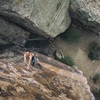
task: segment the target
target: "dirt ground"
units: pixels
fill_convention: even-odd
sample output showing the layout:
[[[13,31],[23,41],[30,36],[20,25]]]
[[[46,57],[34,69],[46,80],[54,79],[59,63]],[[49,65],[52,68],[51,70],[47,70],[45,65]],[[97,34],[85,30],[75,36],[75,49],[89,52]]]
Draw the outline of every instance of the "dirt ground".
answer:
[[[68,55],[72,57],[73,58],[76,65],[81,71],[83,71],[84,76],[86,76],[88,80],[88,84],[90,85],[93,90],[94,86],[96,88],[100,88],[100,84],[93,84],[93,81],[89,78],[92,77],[97,73],[100,73],[100,61],[91,61],[88,57],[88,47],[91,42],[96,41],[100,42],[100,37],[99,37],[92,32],[87,30],[85,30],[77,26],[72,27],[71,25],[70,30],[73,29],[76,31],[77,31],[78,34],[81,35],[80,40],[78,43],[70,43],[65,40],[61,39],[63,38],[58,37],[55,42],[55,46],[56,44],[60,50],[61,49],[64,55]]]

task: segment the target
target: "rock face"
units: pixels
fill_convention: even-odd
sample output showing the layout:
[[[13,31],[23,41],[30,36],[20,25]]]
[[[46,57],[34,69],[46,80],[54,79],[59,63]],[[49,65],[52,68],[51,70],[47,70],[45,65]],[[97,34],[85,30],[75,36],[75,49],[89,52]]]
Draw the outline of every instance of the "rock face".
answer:
[[[76,20],[76,22],[78,22],[83,25],[90,29],[95,33],[99,35],[100,35],[100,0],[71,0],[70,7],[69,6],[70,10],[70,14],[72,19]]]
[[[55,60],[39,54],[37,54],[37,56],[42,67],[40,68],[38,68],[38,66],[31,67],[28,71],[26,68],[27,67],[23,62],[23,56],[21,55],[17,55],[13,53],[9,52],[10,53],[6,52],[5,55],[2,54],[0,57],[2,57],[2,60],[0,60],[0,100],[41,100],[94,100],[94,99],[90,91],[89,85],[88,85],[85,77],[81,74],[80,74],[78,70],[74,69],[71,68],[59,62],[55,61]],[[7,60],[5,57],[6,56],[7,59],[7,54],[9,56]],[[4,57],[4,60],[3,58]]]
[[[67,29],[70,24],[70,18],[68,13],[69,1],[70,0],[29,0],[1,0],[0,3],[1,10],[0,15],[2,15],[4,17],[6,16],[9,20],[13,20],[14,23],[16,23],[22,27],[23,27],[29,31],[36,33],[34,34],[39,34],[43,36],[48,38],[49,37],[55,37],[59,34],[63,32]]]
[[[24,46],[25,42],[28,37],[30,33],[29,33],[21,28],[17,26],[16,26],[13,24],[11,24],[3,19],[0,19],[0,45],[4,45],[12,43],[17,44],[23,46]]]

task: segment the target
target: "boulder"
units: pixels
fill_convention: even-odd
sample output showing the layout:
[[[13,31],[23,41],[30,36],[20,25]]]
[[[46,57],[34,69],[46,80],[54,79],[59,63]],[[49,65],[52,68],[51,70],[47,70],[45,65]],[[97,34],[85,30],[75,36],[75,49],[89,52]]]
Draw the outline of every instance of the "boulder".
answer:
[[[0,14],[3,15],[4,18],[5,16],[22,27],[28,30],[29,32],[29,30],[34,33],[37,34],[39,34],[47,38],[54,37],[55,37],[59,34],[63,32],[67,29],[70,24],[71,21],[69,15],[68,10],[69,4],[69,0],[29,0],[1,0],[0,2],[0,6],[1,10]]]
[[[64,58],[63,52],[60,50],[56,50],[55,53],[55,57],[57,57],[59,59]]]
[[[93,31],[95,34],[100,35],[100,0],[71,0],[70,3],[69,11],[70,13],[71,18],[76,22],[77,22],[83,25],[87,28]]]

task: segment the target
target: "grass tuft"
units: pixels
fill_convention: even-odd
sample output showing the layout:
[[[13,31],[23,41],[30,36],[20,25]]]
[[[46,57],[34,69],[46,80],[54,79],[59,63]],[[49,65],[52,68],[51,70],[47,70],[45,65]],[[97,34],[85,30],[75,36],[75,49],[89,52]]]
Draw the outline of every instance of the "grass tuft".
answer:
[[[65,64],[70,66],[74,66],[75,64],[72,58],[73,57],[67,56],[62,57],[64,58],[59,58],[56,56],[55,55],[55,59]]]

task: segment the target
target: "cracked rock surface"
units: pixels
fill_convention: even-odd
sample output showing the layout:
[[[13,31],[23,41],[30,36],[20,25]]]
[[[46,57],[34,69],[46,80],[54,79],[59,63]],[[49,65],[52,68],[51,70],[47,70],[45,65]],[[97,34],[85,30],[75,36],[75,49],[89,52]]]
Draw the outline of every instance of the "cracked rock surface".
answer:
[[[33,66],[28,70],[26,67],[28,67],[24,64],[23,60],[23,56],[22,54],[18,55],[9,52],[10,56],[7,58],[8,53],[2,54],[0,56],[1,60],[0,58],[0,100],[94,100],[92,93],[91,94],[90,89],[86,79],[78,70],[74,68],[70,68],[70,67],[59,62],[53,59],[37,53],[36,54],[39,60],[40,66],[39,65]]]

